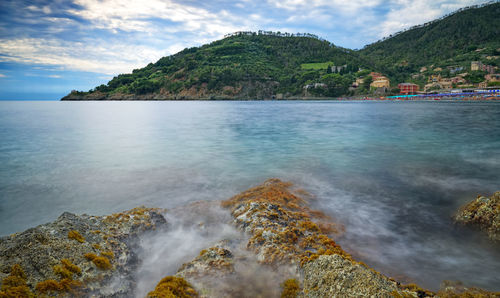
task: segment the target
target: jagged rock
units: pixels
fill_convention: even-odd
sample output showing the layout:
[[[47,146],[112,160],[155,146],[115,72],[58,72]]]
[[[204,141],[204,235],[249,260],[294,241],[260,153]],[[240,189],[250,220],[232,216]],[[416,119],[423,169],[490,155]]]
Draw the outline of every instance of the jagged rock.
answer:
[[[291,264],[297,266],[297,271],[302,273],[299,278],[303,284],[302,297],[386,297],[391,296],[418,297],[433,294],[418,288],[409,289],[401,286],[395,281],[369,268],[364,264],[355,260],[337,244],[331,237],[339,234],[342,230],[342,226],[335,223],[325,215],[309,207],[304,192],[291,189],[293,184],[283,182],[278,179],[269,179],[263,184],[248,190],[222,203],[224,207],[231,208],[235,224],[251,236],[246,246],[256,253],[259,262],[273,266],[280,264]]]
[[[401,291],[395,282],[390,280],[386,277],[360,264],[358,264],[346,259],[339,255],[323,255],[314,260],[303,265],[303,292],[305,297],[389,297]],[[408,292],[411,296],[418,297],[415,293]]]
[[[489,238],[496,241],[500,241],[500,191],[493,194],[491,197],[479,196],[474,200],[461,208],[454,218],[457,223],[477,226],[488,234]]]
[[[231,220],[242,232],[201,251],[193,261],[184,264],[174,276],[164,277],[150,296],[155,297],[166,291],[183,290],[188,296],[215,297],[278,297],[285,280],[293,279],[294,293],[300,283],[300,297],[417,297],[434,296],[432,292],[426,291],[413,284],[404,286],[357,261],[331,239],[342,232],[342,226],[323,214],[310,208],[304,192],[293,189],[291,184],[275,179],[271,179],[260,185],[222,202],[222,206],[230,209],[231,216],[218,212],[208,212],[212,203],[198,203],[190,205],[184,215],[190,219],[180,223],[190,226],[194,225],[210,234],[209,226],[219,227],[220,221]],[[24,297],[31,293],[38,296],[45,294],[56,296],[128,297],[133,295],[135,287],[133,276],[140,261],[134,250],[140,236],[147,232],[167,226],[161,209],[150,209],[141,207],[108,216],[76,215],[64,212],[56,221],[12,235],[0,238],[0,297]],[[462,217],[471,222],[483,224],[489,223],[487,231],[498,229],[499,191],[492,198],[479,198],[464,209]],[[441,297],[453,297],[472,294],[487,297],[500,297],[497,293],[492,293],[479,289],[447,284],[437,295]]]
[[[270,264],[295,264],[302,263],[315,258],[322,254],[339,254],[351,260],[351,256],[341,249],[328,235],[340,233],[342,227],[320,212],[310,209],[305,199],[292,192],[290,183],[283,182],[278,179],[269,179],[263,184],[243,192],[222,203],[224,207],[231,208],[235,224],[251,236],[246,246],[256,253],[260,262]]]
[[[243,239],[236,239],[234,240],[226,240],[219,242],[212,247],[201,251],[199,256],[192,261],[184,264],[175,275],[184,278],[196,289],[200,297],[278,297],[280,292],[279,284],[287,277],[297,277],[296,273],[291,267],[283,266],[276,268],[272,268],[258,262],[255,255],[240,246],[244,243]]]
[[[200,252],[199,256],[190,262],[183,264],[175,276],[181,277],[189,281],[197,290],[201,297],[230,297],[229,293],[226,292],[228,290],[216,285],[224,284],[223,280],[227,279],[235,273],[234,266],[234,256],[229,247],[229,241],[221,241],[214,246],[203,250]]]
[[[449,298],[462,297],[471,297],[492,298],[496,298],[500,297],[500,292],[489,292],[482,289],[477,288],[473,287],[467,287],[461,282],[444,281],[441,285],[437,297]]]
[[[3,281],[9,274],[13,265],[19,264],[26,274],[26,282],[30,289],[37,295],[41,294],[36,288],[37,284],[44,281],[51,280],[38,289],[49,288],[47,294],[67,294],[73,290],[68,287],[63,291],[61,282],[65,279],[75,281],[81,285],[78,290],[87,295],[114,296],[131,292],[133,287],[131,275],[138,261],[133,249],[138,236],[142,233],[167,225],[160,209],[150,209],[141,207],[108,216],[77,215],[65,212],[56,221],[0,238],[0,280]]]
[[[222,241],[213,247],[202,250],[197,258],[190,262],[184,264],[178,271],[177,275],[187,278],[192,277],[197,277],[209,275],[213,276],[216,275],[226,275],[234,272],[234,267],[233,254],[227,246],[228,241]]]

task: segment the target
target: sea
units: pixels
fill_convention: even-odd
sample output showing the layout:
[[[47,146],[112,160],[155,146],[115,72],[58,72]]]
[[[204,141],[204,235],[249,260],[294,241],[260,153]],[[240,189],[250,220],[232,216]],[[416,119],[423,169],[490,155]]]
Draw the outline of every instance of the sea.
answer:
[[[292,182],[312,194],[312,207],[323,211],[345,226],[345,233],[336,240],[347,251],[382,273],[435,290],[445,280],[462,281],[467,285],[500,291],[500,246],[490,241],[483,232],[453,224],[452,216],[460,206],[480,195],[490,195],[500,190],[500,102],[437,101],[256,101],[80,102],[0,101],[0,237],[52,221],[65,211],[80,214],[104,215],[143,205],[148,207],[177,208],[195,201],[223,200],[273,177]]]

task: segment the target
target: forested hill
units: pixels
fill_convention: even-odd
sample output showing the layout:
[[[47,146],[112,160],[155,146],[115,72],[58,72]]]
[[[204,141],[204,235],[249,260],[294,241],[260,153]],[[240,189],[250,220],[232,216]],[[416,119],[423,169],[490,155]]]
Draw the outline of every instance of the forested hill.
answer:
[[[368,79],[355,90],[349,88],[357,78],[366,77],[372,71],[379,72],[389,77],[392,88],[397,87],[398,82],[411,81],[423,87],[431,75],[450,76],[450,69],[461,69],[465,72],[470,69],[471,61],[480,61],[495,66],[500,66],[500,2],[495,2],[484,6],[465,9],[435,21],[411,29],[370,45],[358,51],[341,48],[310,34],[294,35],[284,33],[260,32],[241,32],[203,46],[186,49],[178,53],[161,59],[129,74],[120,74],[104,85],[99,86],[87,92],[73,91],[62,100],[111,99],[247,99],[333,97],[349,94],[362,94],[371,92]],[[483,73],[471,73],[470,77],[478,82],[483,79]],[[430,70],[422,73],[423,66]]]
[[[329,96],[338,96],[345,93],[354,77],[354,73],[363,65],[354,51],[337,47],[330,43],[311,35],[294,36],[280,33],[256,33],[246,32],[233,35],[204,46],[186,49],[174,55],[165,57],[140,69],[136,69],[130,74],[119,75],[104,85],[99,86],[88,92],[73,92],[63,99],[198,99],[231,98],[271,98],[276,95],[291,96],[296,95],[301,96],[305,85],[319,82],[331,82],[332,89],[321,89],[322,95]],[[339,73],[330,73],[327,69],[329,65],[348,65]]]
[[[371,63],[372,67],[394,78],[404,79],[407,74],[418,71],[421,66],[436,65],[450,59],[459,64],[464,60],[470,64],[470,59],[479,60],[479,57],[467,57],[477,49],[488,48],[493,51],[500,47],[500,1],[481,7],[464,9],[445,17],[414,28],[367,46],[358,53]],[[493,52],[487,54],[494,55]]]

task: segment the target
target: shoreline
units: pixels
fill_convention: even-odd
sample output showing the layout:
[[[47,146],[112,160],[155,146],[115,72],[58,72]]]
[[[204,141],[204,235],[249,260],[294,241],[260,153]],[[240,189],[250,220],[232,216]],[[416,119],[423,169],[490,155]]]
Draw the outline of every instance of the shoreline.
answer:
[[[235,98],[227,99],[192,98],[178,99],[128,99],[130,98],[122,99],[67,99],[53,100],[56,101],[96,101],[94,102],[107,101],[111,102],[114,101],[118,102],[122,101],[145,102],[150,101],[181,102],[192,102],[196,101],[207,102],[213,101],[214,102],[249,101],[264,102],[309,101],[336,101],[340,102],[347,101],[368,101],[379,102],[383,101],[410,102],[437,102],[441,101],[448,102],[461,102],[465,101],[472,102],[500,102],[500,96],[497,98],[459,98],[461,99],[453,98],[431,99],[406,99],[372,98],[332,98],[316,97],[298,98],[276,99],[239,99]]]
[[[65,212],[55,221],[0,238],[2,292],[13,289],[6,281],[16,277],[23,291],[53,295],[65,294],[85,296],[95,294],[106,297],[121,295],[141,295],[153,290],[155,284],[161,280],[156,289],[166,280],[185,280],[191,288],[206,297],[237,296],[252,290],[257,294],[267,293],[269,297],[279,296],[280,286],[292,279],[297,286],[296,293],[305,297],[360,296],[425,297],[445,297],[449,295],[468,294],[496,297],[497,293],[466,286],[458,282],[443,282],[438,292],[426,290],[413,283],[404,284],[375,270],[354,256],[355,251],[346,252],[334,241],[344,233],[344,226],[333,218],[309,206],[310,194],[292,184],[272,177],[259,185],[246,190],[224,201],[201,201],[168,210],[142,207],[106,216],[75,215]],[[182,249],[191,240],[183,238],[170,238],[186,227],[217,235],[216,242],[205,243],[201,250],[195,248],[189,256],[191,260],[182,264],[174,275],[165,276],[146,266],[152,263],[144,258],[168,258],[175,251],[167,250],[154,251],[155,247],[169,245],[166,241],[174,242],[170,249]],[[233,230],[228,234],[220,234],[223,227]],[[162,267],[161,263],[154,262],[155,266]]]

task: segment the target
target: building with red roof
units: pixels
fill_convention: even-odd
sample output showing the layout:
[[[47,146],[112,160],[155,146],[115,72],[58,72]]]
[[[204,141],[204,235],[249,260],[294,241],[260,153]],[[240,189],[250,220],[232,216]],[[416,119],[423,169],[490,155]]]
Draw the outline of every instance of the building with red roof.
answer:
[[[411,83],[401,83],[397,85],[400,90],[400,94],[407,94],[405,95],[411,94],[415,94],[418,92],[419,88],[419,86],[415,84]]]

